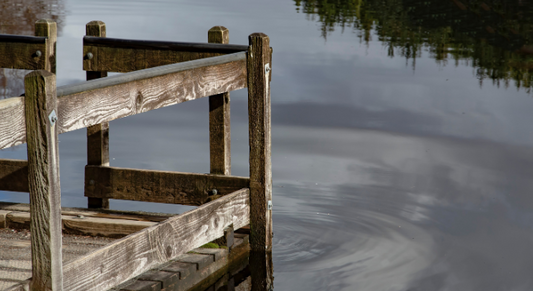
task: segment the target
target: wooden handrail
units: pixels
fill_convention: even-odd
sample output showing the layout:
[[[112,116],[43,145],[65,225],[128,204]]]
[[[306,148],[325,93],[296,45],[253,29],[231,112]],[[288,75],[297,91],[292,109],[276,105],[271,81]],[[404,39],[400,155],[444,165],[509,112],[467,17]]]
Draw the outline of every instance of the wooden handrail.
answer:
[[[67,132],[139,113],[196,99],[239,89],[246,88],[246,52],[242,52],[233,54],[152,68],[66,86],[57,87],[59,133]],[[0,149],[26,143],[23,96],[0,100]]]
[[[105,47],[117,48],[140,49],[170,50],[179,51],[213,53],[222,53],[226,54],[247,51],[248,46],[244,45],[223,44],[211,43],[198,43],[176,42],[145,40],[139,40],[125,39],[101,37],[85,36],[83,40],[84,46]]]
[[[94,90],[101,89],[112,86],[119,85],[144,79],[152,78],[174,73],[176,73],[208,66],[214,66],[237,61],[246,61],[246,52],[240,52],[227,55],[205,59],[196,60],[187,62],[167,65],[132,72],[84,82],[71,85],[62,86],[57,88],[57,92],[58,98],[67,98],[71,95]]]

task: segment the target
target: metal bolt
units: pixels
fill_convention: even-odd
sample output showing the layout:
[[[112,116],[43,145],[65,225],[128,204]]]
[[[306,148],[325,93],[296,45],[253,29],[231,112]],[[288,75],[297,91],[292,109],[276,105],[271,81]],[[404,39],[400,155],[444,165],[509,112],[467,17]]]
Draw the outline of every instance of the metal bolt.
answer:
[[[87,59],[91,60],[93,58],[93,54],[90,52],[89,51],[86,55],[86,59]]]
[[[268,210],[272,210],[273,206],[272,200],[269,200],[268,203]]]
[[[217,189],[212,189],[210,193],[210,197],[212,195],[217,195],[218,192]]]
[[[57,120],[57,117],[56,116],[52,116],[51,119],[51,120],[54,124]]]
[[[267,73],[268,74],[271,70],[270,65],[267,63],[265,66],[265,73]]]
[[[38,49],[35,53],[36,58],[37,57],[41,57],[42,56],[42,52],[39,50]]]

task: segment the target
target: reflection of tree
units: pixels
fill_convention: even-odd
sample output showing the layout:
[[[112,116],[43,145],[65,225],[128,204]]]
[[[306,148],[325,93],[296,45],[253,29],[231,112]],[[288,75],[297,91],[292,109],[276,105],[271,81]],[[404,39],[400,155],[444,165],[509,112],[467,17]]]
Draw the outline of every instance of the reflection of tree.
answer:
[[[0,34],[34,35],[34,25],[37,20],[42,19],[52,19],[57,23],[59,35],[62,30],[63,25],[64,7],[63,0],[17,0],[13,1],[0,1]],[[26,72],[20,70],[4,69],[0,69],[0,98],[12,97],[20,95],[24,90],[23,78]]]
[[[388,47],[389,56],[400,55],[413,62],[413,66],[423,50],[429,51],[430,56],[442,65],[446,65],[450,59],[456,64],[463,63],[471,65],[476,69],[476,75],[481,82],[488,78],[498,85],[502,82],[507,87],[512,79],[518,88],[523,87],[530,89],[532,85],[533,75],[533,34],[533,2],[518,0],[369,0],[294,0],[297,7],[313,19],[317,16],[322,25],[322,36],[326,37],[328,32],[332,31],[337,27],[352,27],[365,42],[369,42],[371,33],[375,33],[383,44]]]

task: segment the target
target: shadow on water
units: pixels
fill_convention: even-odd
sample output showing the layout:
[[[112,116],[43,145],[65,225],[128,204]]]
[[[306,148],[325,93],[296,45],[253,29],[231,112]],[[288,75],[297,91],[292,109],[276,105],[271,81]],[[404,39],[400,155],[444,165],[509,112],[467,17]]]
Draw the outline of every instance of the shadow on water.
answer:
[[[58,33],[60,36],[64,25],[65,7],[63,0],[19,0],[17,1],[2,1],[0,4],[0,34],[29,35],[34,35],[34,25],[37,20],[42,19],[51,19],[57,23]],[[29,72],[24,70],[17,70],[0,68],[0,99],[18,96],[24,92],[24,76]]]
[[[352,0],[294,0],[297,11],[309,15],[308,19],[320,22],[321,36],[327,39],[328,34],[338,28],[345,29],[353,29],[362,42],[368,43],[374,33],[387,48],[389,57],[402,56],[415,68],[417,60],[425,50],[439,65],[446,66],[450,61],[457,66],[461,63],[472,66],[475,70],[475,75],[481,85],[486,78],[498,86],[503,85],[507,87],[513,83],[518,88],[523,88],[530,93],[533,77],[533,4],[527,1],[490,0],[486,1],[470,0],[431,0],[427,1],[413,0],[380,0],[374,1]]]

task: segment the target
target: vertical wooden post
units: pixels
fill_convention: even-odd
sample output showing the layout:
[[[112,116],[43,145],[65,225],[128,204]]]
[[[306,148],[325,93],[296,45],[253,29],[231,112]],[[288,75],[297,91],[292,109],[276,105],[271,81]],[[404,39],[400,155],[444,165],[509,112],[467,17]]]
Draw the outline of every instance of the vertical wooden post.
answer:
[[[40,19],[35,24],[35,36],[47,37],[47,52],[41,52],[43,57],[45,58],[45,70],[46,70],[55,74],[56,72],[56,53],[57,31],[57,24],[53,20],[47,19]]]
[[[268,35],[260,33],[255,33],[249,36],[249,48],[247,58],[248,110],[249,120],[249,140],[250,154],[249,158],[250,176],[250,210],[251,232],[250,241],[251,249],[250,262],[252,278],[252,290],[269,290],[273,288],[272,263],[271,257],[272,245],[272,188],[271,155],[270,77],[271,67],[271,54]]]
[[[210,139],[210,173],[214,174],[231,175],[231,149],[230,126],[230,93],[228,92],[209,97],[209,117]],[[229,30],[222,26],[215,26],[208,31],[208,43],[216,43],[229,44]]]
[[[109,166],[109,122],[98,124],[87,128],[87,164],[92,165]],[[106,30],[105,23],[101,21],[92,21],[86,24],[86,35],[89,36],[106,37]],[[106,209],[109,208],[109,199],[105,198],[96,198],[88,197],[88,208],[102,208]],[[105,77],[107,77],[107,72],[103,71],[86,71],[86,79],[89,80]]]
[[[47,71],[42,70],[29,73],[25,78],[25,110],[29,182],[31,221],[30,220],[32,260],[32,273],[31,290],[62,290],[62,256],[61,251],[62,243],[61,198],[59,172],[59,159],[58,148],[56,80],[55,75]]]

